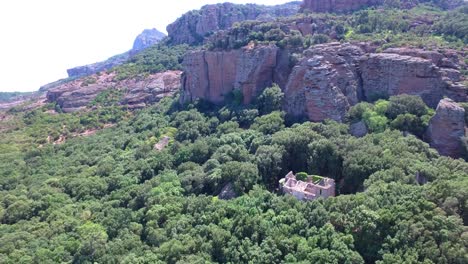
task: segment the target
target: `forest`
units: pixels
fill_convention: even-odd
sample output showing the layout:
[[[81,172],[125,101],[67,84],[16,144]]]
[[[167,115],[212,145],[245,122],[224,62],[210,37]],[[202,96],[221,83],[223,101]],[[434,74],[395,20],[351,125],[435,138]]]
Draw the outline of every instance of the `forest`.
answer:
[[[104,129],[89,137],[71,137],[63,144],[48,144],[34,139],[47,137],[56,124],[57,133],[64,133],[62,125],[67,123],[70,129],[82,130],[93,126],[89,118],[108,122],[103,113],[121,113],[120,106],[104,102],[99,116],[62,114],[51,117],[44,114],[48,106],[27,114],[17,113],[16,122],[9,122],[14,129],[4,133],[0,141],[0,238],[0,263],[9,263],[282,263],[467,263],[468,183],[468,162],[440,156],[417,136],[426,124],[427,116],[434,113],[418,97],[402,96],[357,105],[350,110],[347,124],[328,121],[321,123],[292,123],[279,108],[283,94],[276,85],[265,90],[253,105],[241,106],[235,95],[220,108],[201,102],[180,106],[176,98],[166,98],[159,104],[132,114],[121,114],[113,127]],[[278,180],[291,170],[331,177],[337,181],[337,197],[304,202],[278,192]],[[364,120],[373,132],[361,138],[350,136],[347,126],[354,120]],[[239,198],[223,201],[217,197],[221,189],[230,182]],[[171,138],[170,144],[160,152],[152,148],[164,135]],[[417,181],[416,174],[428,180],[426,185]],[[408,123],[411,133],[402,134]]]

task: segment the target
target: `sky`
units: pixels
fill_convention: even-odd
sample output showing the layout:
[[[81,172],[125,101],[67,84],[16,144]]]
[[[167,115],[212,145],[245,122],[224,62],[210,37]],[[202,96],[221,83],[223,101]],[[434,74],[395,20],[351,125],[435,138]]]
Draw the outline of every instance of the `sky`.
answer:
[[[190,10],[197,9],[206,4],[219,3],[229,1],[203,0],[170,0],[166,1],[148,0],[1,0],[0,8],[0,91],[36,91],[43,85],[67,77],[66,69],[104,60],[112,56],[131,49],[135,37],[146,28],[155,28],[166,33],[165,27],[174,21],[184,13]],[[273,5],[292,1],[270,0],[230,0],[234,3],[252,3]]]

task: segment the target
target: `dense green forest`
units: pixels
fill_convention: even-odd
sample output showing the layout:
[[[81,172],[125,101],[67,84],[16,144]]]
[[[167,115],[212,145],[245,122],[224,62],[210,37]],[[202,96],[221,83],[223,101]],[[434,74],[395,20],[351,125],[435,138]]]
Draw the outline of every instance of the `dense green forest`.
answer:
[[[130,111],[117,103],[121,93],[109,89],[96,97],[87,111],[64,114],[53,102],[39,108],[25,111],[18,107],[0,114],[0,263],[294,263],[447,263],[468,264],[468,150],[464,161],[443,157],[421,139],[435,110],[427,107],[419,97],[403,95],[357,104],[350,109],[343,124],[332,121],[315,123],[292,119],[280,110],[284,95],[277,85],[264,90],[252,105],[242,105],[242,94],[234,91],[221,107],[202,101],[181,105],[178,96],[165,98],[157,104],[140,110]],[[330,23],[339,41],[380,40],[382,48],[406,44],[463,49],[467,44],[466,7],[447,12],[430,6],[419,6],[410,10],[399,10],[392,8],[363,10],[347,16],[310,14]],[[303,48],[332,40],[326,33],[304,38],[293,32],[283,32],[281,25],[287,20],[259,25],[252,21],[236,24],[229,42],[207,43],[208,48],[235,48],[251,41],[273,42],[279,46]],[[163,43],[141,53],[115,69],[118,80],[169,69],[180,69],[184,53],[199,47],[173,46]],[[303,202],[280,192],[278,182],[290,171],[333,177],[337,184],[337,197]],[[349,134],[349,125],[361,121],[366,124],[370,132],[359,139]],[[226,185],[231,185],[237,197],[230,201],[217,197]],[[410,27],[410,22],[423,17],[433,19],[434,24]],[[159,151],[154,147],[163,137],[170,137],[169,145]]]
[[[61,134],[61,124],[76,124],[70,130],[81,131],[92,126],[85,122],[91,115],[62,114],[51,117],[45,114],[47,107],[26,114],[19,112],[8,122],[10,129],[0,138],[0,263],[52,263],[63,262],[86,263],[210,263],[214,262],[245,263],[403,263],[467,263],[468,183],[468,164],[464,161],[441,157],[414,135],[403,136],[399,129],[405,130],[399,119],[408,117],[421,126],[425,126],[426,116],[432,113],[418,97],[401,96],[355,106],[350,112],[348,121],[363,120],[375,131],[360,139],[348,135],[348,125],[334,122],[291,124],[279,109],[282,93],[276,86],[265,90],[253,106],[240,106],[235,95],[223,108],[216,108],[203,102],[182,106],[177,103],[177,98],[167,98],[159,104],[136,113],[120,114],[116,126],[102,130],[90,137],[71,137],[63,144],[45,144],[34,139],[47,137],[52,131],[40,128],[45,125]],[[305,203],[278,193],[278,182],[289,170],[306,172],[334,178],[338,183],[339,197]],[[228,201],[217,199],[218,192],[230,182],[239,198]],[[169,136],[174,140],[162,151],[154,150],[152,146],[164,136]],[[430,182],[420,186],[415,175],[423,176]],[[121,113],[116,105],[107,107],[107,112]],[[417,136],[419,127],[411,126]]]

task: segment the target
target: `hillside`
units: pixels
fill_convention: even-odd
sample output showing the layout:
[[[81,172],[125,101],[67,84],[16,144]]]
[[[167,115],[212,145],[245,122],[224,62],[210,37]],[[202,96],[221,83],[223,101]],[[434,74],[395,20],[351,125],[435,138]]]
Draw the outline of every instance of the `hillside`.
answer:
[[[237,5],[229,4],[210,5],[183,15],[169,27],[167,38],[155,42],[151,32],[135,41],[134,49],[143,48],[117,65],[50,84],[33,94],[17,97],[12,94],[1,95],[0,108],[0,263],[461,263],[468,263],[468,48],[468,6],[460,1],[306,1],[277,6]],[[284,194],[281,182],[290,171],[301,181],[309,179],[320,186],[325,178],[333,182],[333,198],[319,193],[301,201],[298,194]]]

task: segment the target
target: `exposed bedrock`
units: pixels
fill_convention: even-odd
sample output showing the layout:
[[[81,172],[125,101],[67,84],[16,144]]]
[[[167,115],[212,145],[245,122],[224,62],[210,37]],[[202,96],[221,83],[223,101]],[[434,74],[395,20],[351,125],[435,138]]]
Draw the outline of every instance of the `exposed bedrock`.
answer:
[[[224,51],[199,51],[188,54],[185,58],[183,64],[185,69],[185,73],[182,80],[183,90],[181,101],[184,102],[193,101],[199,98],[217,104],[223,103],[227,95],[236,89],[242,91],[244,103],[248,104],[266,87],[270,86],[275,80],[275,69],[280,66],[278,62],[279,50],[275,45],[257,47],[255,48],[245,48],[236,50]]]
[[[47,91],[47,100],[50,102],[56,102],[64,112],[74,112],[85,108],[101,93],[108,90],[113,89],[121,91],[120,104],[125,105],[130,108],[141,108],[153,103],[158,102],[162,97],[173,95],[180,87],[180,79],[182,72],[178,71],[166,71],[168,72],[157,73],[142,77],[137,77],[119,81],[115,79],[115,73],[106,73],[96,74],[59,85]]]
[[[223,3],[203,6],[200,10],[194,10],[186,13],[179,18],[174,22],[167,26],[167,30],[170,40],[174,44],[188,44],[192,45],[201,43],[206,36],[216,31],[230,28],[234,23],[249,20],[255,20],[268,21],[273,20],[278,17],[284,17],[291,16],[297,13],[300,5],[299,1],[279,5],[271,6],[251,4],[241,5],[242,4]]]
[[[265,46],[247,46],[241,49],[222,51],[199,51],[188,54],[184,60],[185,73],[183,79],[181,101],[186,102],[200,98],[216,104],[221,104],[229,93],[236,89],[242,91],[245,103],[251,103],[262,90],[276,81],[285,92],[284,110],[293,117],[305,117],[312,121],[321,121],[327,119],[342,121],[349,107],[363,100],[369,100],[401,94],[419,95],[428,105],[435,108],[440,100],[446,96],[458,101],[468,101],[468,88],[463,85],[456,53],[449,51],[440,52],[405,48],[389,49],[377,54],[374,47],[365,43],[328,43],[314,46],[303,52],[302,59],[295,65],[290,65],[289,52],[273,45]]]

